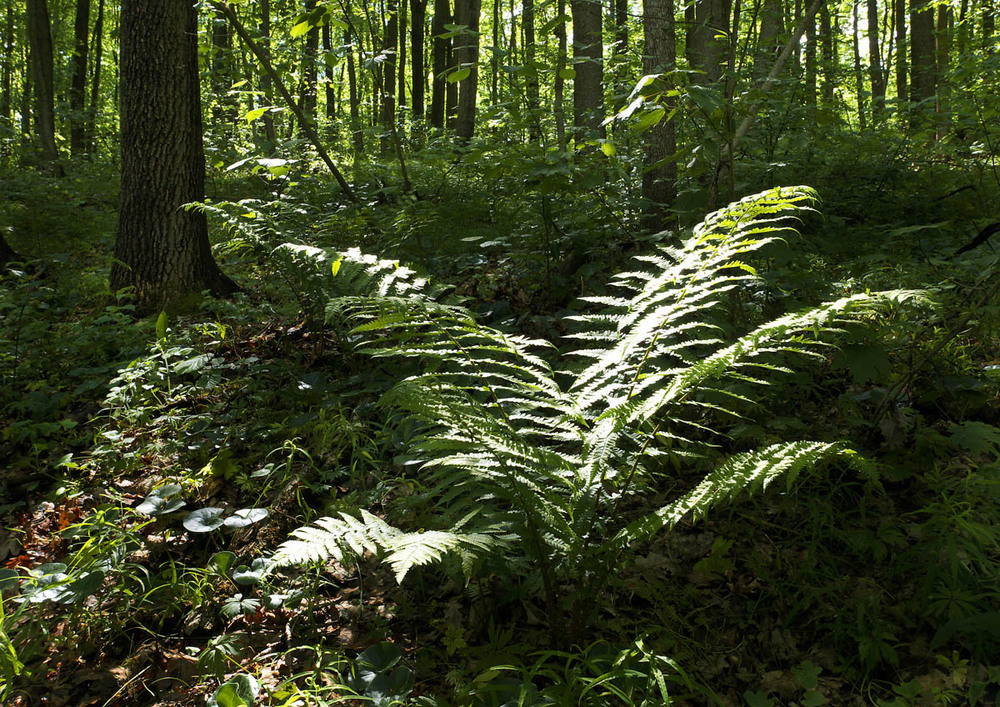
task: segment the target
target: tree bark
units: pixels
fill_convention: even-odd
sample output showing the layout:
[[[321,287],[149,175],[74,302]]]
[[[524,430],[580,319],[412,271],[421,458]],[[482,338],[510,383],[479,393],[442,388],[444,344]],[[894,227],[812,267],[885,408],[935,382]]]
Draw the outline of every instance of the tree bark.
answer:
[[[305,44],[301,62],[300,106],[308,121],[315,125],[317,101],[318,65],[318,54],[320,35],[320,30],[319,26],[313,26],[306,33]],[[316,0],[306,0],[305,9],[310,12],[316,8]]]
[[[949,128],[950,122],[948,115],[949,92],[948,77],[952,38],[953,12],[951,8],[945,5],[937,5],[936,55],[937,100],[936,105],[936,112],[937,140],[943,139]]]
[[[647,75],[658,73],[663,75],[656,83],[656,89],[662,91],[665,97],[661,103],[667,112],[663,119],[647,133],[645,143],[645,164],[642,181],[642,195],[649,203],[642,225],[649,230],[658,231],[671,226],[675,220],[670,210],[676,198],[677,163],[674,159],[676,148],[675,122],[670,115],[675,106],[675,100],[665,94],[675,85],[674,73],[676,66],[676,38],[673,0],[644,0],[643,11],[643,25],[645,45],[643,60],[643,72]]]
[[[529,141],[536,142],[540,139],[540,99],[538,73],[538,67],[536,63],[535,10],[534,0],[522,0],[521,22],[524,38],[524,48],[526,72],[525,76],[526,104],[529,116]]]
[[[427,0],[410,0],[411,26],[410,30],[411,64],[411,99],[413,116],[417,119],[423,119],[425,111],[425,87],[426,81],[424,51],[425,44],[424,42]]]
[[[690,20],[687,32],[687,57],[692,68],[701,72],[702,76],[694,79],[697,83],[714,84],[720,81],[724,64],[729,55],[731,0],[697,0],[690,10]]]
[[[885,83],[883,79],[883,70],[880,44],[879,39],[879,17],[877,0],[867,0],[869,72],[869,80],[871,88],[871,111],[873,124],[880,122],[884,114],[885,100]]]
[[[74,50],[72,58],[72,72],[70,94],[70,149],[73,157],[77,157],[86,149],[86,123],[85,102],[87,69],[90,5],[90,0],[77,0],[74,27]]]
[[[566,143],[565,114],[565,105],[564,91],[565,85],[564,72],[566,68],[567,56],[567,41],[566,26],[563,21],[558,21],[553,30],[557,38],[557,54],[556,75],[554,79],[553,96],[553,110],[556,127],[557,142],[561,147],[565,147]],[[562,18],[565,13],[565,0],[557,0],[557,17]]]
[[[896,51],[895,70],[895,80],[897,99],[897,115],[903,115],[908,101],[908,72],[907,49],[906,10],[906,0],[893,0]]]
[[[824,1],[821,7],[820,21],[822,50],[822,59],[821,68],[823,81],[821,95],[823,107],[831,110],[834,106],[834,90],[837,81],[836,77],[838,64],[835,48],[834,33],[831,20],[830,2]]]
[[[349,87],[350,120],[355,161],[364,153],[364,136],[361,123],[360,112],[360,100],[354,54],[355,49],[352,43],[351,29],[345,29],[345,43],[351,45],[347,54],[347,63]]]
[[[13,2],[8,2],[6,8],[3,41],[4,52],[6,59],[0,68],[0,121],[6,122],[11,119],[12,97],[12,76],[15,63],[14,42],[14,24],[15,20]]]
[[[602,8],[600,3],[595,0],[571,0],[571,7],[573,26],[573,67],[575,71],[573,99],[574,107],[574,126],[582,132],[585,139],[604,135],[603,120],[603,59]]]
[[[445,126],[446,112],[446,96],[447,90],[446,73],[451,62],[451,39],[440,36],[446,33],[445,25],[451,23],[451,13],[449,0],[434,0],[434,12],[431,31],[432,37],[432,98],[430,122],[433,127],[439,130],[443,130]]]
[[[123,0],[121,11],[121,148],[122,168],[118,225],[110,284],[113,292],[130,286],[138,311],[144,313],[171,306],[186,306],[188,298],[206,289],[217,295],[229,295],[237,290],[237,285],[220,271],[210,251],[206,216],[198,209],[185,209],[183,205],[204,200],[205,163],[202,140],[201,98],[198,69],[196,8],[187,0]]]
[[[935,98],[936,89],[934,22],[934,9],[927,6],[926,0],[910,0],[910,64],[911,68],[910,85],[910,102],[916,104]],[[911,127],[916,127],[925,122],[920,115],[921,110],[913,110],[911,114]]]
[[[455,39],[455,59],[459,69],[470,69],[467,77],[458,82],[459,89],[458,108],[456,123],[456,136],[464,141],[474,136],[478,88],[479,28],[481,9],[481,0],[456,0],[456,24],[469,28]]]
[[[97,15],[95,20],[91,42],[93,49],[93,68],[91,84],[90,102],[88,111],[86,132],[91,150],[96,151],[98,146],[97,137],[97,120],[100,103],[100,94],[103,50],[104,0],[98,0]]]
[[[380,123],[382,130],[381,151],[384,155],[393,149],[391,135],[394,125],[396,110],[396,64],[398,29],[398,0],[389,0],[387,10],[388,15],[383,26],[383,39],[381,49],[384,60],[381,64],[381,97]]]
[[[864,75],[861,62],[859,30],[859,4],[862,0],[854,0],[852,8],[852,42],[854,65],[855,88],[857,99],[857,113],[860,130],[865,131],[867,124],[866,103],[864,93]]]
[[[41,158],[55,176],[63,176],[64,172],[58,161],[59,157],[55,141],[54,78],[53,49],[49,16],[46,0],[26,0],[28,42],[31,47],[30,69],[32,75],[35,100],[35,129],[41,144]]]

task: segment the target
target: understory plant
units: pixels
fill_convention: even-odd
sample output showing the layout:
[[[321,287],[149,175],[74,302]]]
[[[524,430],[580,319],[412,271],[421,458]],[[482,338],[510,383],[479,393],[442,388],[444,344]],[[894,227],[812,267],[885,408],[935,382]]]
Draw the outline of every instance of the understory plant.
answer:
[[[630,559],[632,546],[748,491],[760,490],[781,476],[789,480],[819,461],[836,455],[859,464],[857,454],[836,441],[786,441],[732,454],[723,449],[725,422],[753,406],[752,389],[778,380],[794,357],[824,358],[830,344],[827,334],[870,318],[915,295],[902,291],[854,295],[753,326],[740,335],[727,336],[726,307],[750,292],[758,275],[747,260],[767,245],[791,233],[788,219],[817,201],[812,189],[778,188],[745,199],[708,216],[683,243],[639,257],[634,268],[613,278],[608,296],[587,298],[591,312],[572,317],[571,349],[560,357],[552,344],[481,325],[467,308],[426,295],[417,275],[397,265],[354,254],[311,253],[335,278],[350,278],[358,294],[331,299],[327,318],[351,325],[350,339],[362,353],[377,358],[414,358],[419,366],[385,395],[382,404],[406,411],[422,425],[409,452],[419,463],[427,494],[419,530],[399,529],[366,509],[325,517],[298,530],[277,550],[277,565],[332,559],[344,562],[368,551],[389,564],[400,582],[414,567],[458,560],[467,579],[501,570],[534,588],[544,600],[550,632],[557,646],[576,639],[594,616],[600,593]],[[694,471],[702,474],[698,482],[686,483]]]

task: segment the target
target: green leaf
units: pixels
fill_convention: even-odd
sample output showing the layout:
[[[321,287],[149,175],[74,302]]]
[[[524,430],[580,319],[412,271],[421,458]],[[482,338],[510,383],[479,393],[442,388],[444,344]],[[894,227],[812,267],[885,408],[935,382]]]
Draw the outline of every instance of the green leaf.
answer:
[[[167,484],[152,491],[135,509],[140,514],[157,517],[171,513],[186,505],[182,499],[173,497],[182,491],[182,487],[177,484]]]
[[[232,578],[237,585],[244,586],[250,586],[258,583],[267,572],[271,565],[271,561],[266,558],[256,558],[249,567],[242,565],[234,570]]]
[[[952,426],[950,433],[950,440],[955,446],[976,456],[981,456],[991,454],[996,455],[1000,445],[1000,427],[977,421],[967,421],[960,424]]]
[[[166,311],[161,311],[156,320],[156,335],[157,341],[165,341],[167,333],[168,317]]]
[[[183,521],[183,526],[189,531],[195,533],[207,533],[222,527],[224,521],[222,517],[224,509],[217,507],[206,507],[192,512],[185,517]]]
[[[309,30],[313,28],[313,24],[307,19],[300,22],[293,26],[290,32],[290,36],[294,39],[302,36],[309,32]]]
[[[221,551],[212,555],[208,563],[209,569],[225,577],[236,562],[237,556],[232,551]]]
[[[262,108],[253,109],[249,111],[243,116],[246,121],[248,125],[249,124],[263,116],[269,109],[269,107],[260,107]]]
[[[805,690],[814,690],[818,684],[818,678],[822,671],[821,667],[816,665],[807,659],[799,667],[793,668],[793,673],[799,685]]]
[[[471,73],[471,68],[465,67],[452,72],[447,75],[446,80],[449,83],[457,83],[467,78]]]
[[[223,684],[213,693],[208,702],[209,707],[254,707],[260,688],[258,681],[252,675],[240,674]]]
[[[562,79],[567,80],[572,80],[576,78],[576,70],[570,67],[566,67],[559,70],[558,74]]]
[[[650,129],[663,120],[666,115],[666,109],[662,106],[657,105],[651,108],[643,110],[633,125],[633,129],[640,133]]]
[[[16,588],[20,581],[20,576],[18,572],[12,569],[6,568],[0,568],[0,592]]]
[[[263,508],[244,508],[236,511],[229,517],[225,519],[224,523],[225,527],[233,529],[243,528],[265,519],[268,515],[268,510]]]
[[[616,148],[613,142],[606,140],[601,140],[600,143],[600,149],[607,157],[611,157],[615,156],[616,152]]]

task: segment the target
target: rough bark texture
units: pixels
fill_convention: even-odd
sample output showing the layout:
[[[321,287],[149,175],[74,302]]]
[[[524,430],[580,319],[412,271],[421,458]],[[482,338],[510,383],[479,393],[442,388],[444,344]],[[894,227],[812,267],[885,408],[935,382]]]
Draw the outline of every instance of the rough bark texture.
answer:
[[[896,50],[895,59],[895,72],[897,100],[897,111],[902,113],[908,99],[908,72],[907,49],[906,12],[906,0],[893,0]]]
[[[93,66],[90,101],[88,112],[86,133],[93,149],[97,149],[96,130],[100,94],[103,48],[104,0],[99,0],[96,19],[94,25],[91,45],[93,49]]]
[[[934,26],[935,17],[933,8],[929,8],[924,0],[910,0],[911,26],[910,50],[911,66],[910,99],[914,104],[934,97],[936,88]]]
[[[458,108],[455,129],[458,138],[468,140],[474,135],[478,86],[479,26],[481,10],[481,0],[456,0],[456,24],[467,26],[469,31],[456,37],[455,46],[455,58],[459,69],[470,69],[469,75],[458,83],[459,89]]]
[[[834,47],[834,34],[831,19],[830,2],[824,2],[821,7],[820,14],[820,27],[822,50],[821,74],[823,78],[821,95],[823,107],[830,108],[834,107],[834,89],[836,84],[837,58]],[[902,2],[906,0],[898,0]]]
[[[869,79],[872,97],[872,118],[874,123],[881,120],[885,104],[885,93],[886,85],[884,81],[879,36],[879,17],[877,0],[867,0],[867,5],[869,69]]]
[[[573,24],[573,53],[575,73],[573,98],[574,110],[574,126],[579,129],[584,129],[591,134],[584,137],[591,137],[605,134],[601,124],[604,118],[603,107],[603,59],[602,8],[600,3],[593,0],[571,0],[571,8]]]
[[[651,202],[642,225],[651,230],[661,230],[670,226],[673,220],[669,210],[676,198],[677,163],[672,158],[676,151],[675,122],[671,119],[664,118],[646,134],[645,151],[645,170],[643,174],[642,189],[643,197]],[[673,88],[674,81],[673,74],[676,62],[676,43],[673,0],[645,0],[643,8],[643,25],[645,44],[643,63],[643,74],[661,73],[665,75],[657,83],[657,88],[663,91]],[[673,109],[674,99],[665,98],[664,105],[668,114]]]
[[[701,72],[703,77],[695,78],[700,83],[712,84],[718,82],[721,78],[724,63],[729,55],[729,28],[731,8],[731,0],[697,0],[691,9],[687,37],[687,55],[691,67]]]
[[[953,27],[953,12],[950,7],[940,4],[937,9],[936,54],[937,101],[936,105],[937,121],[937,138],[941,141],[950,127],[949,108],[949,93],[948,74],[950,70],[950,61]]]
[[[206,289],[222,296],[236,291],[236,285],[220,271],[211,254],[205,214],[182,206],[203,200],[205,174],[197,51],[196,9],[188,0],[123,0],[121,12],[121,146],[122,168],[118,226],[110,285],[114,291],[131,286],[139,312],[147,312],[172,305],[183,306],[185,298]]]
[[[35,129],[41,144],[41,159],[49,165],[55,176],[63,176],[63,171],[58,162],[58,152],[55,142],[54,81],[53,52],[49,16],[46,0],[26,0],[28,41],[31,47],[30,67],[33,80],[35,103]]]
[[[754,64],[754,77],[759,80],[767,74],[784,44],[785,31],[783,10],[781,0],[763,0],[760,16],[760,30]]]
[[[74,51],[71,62],[72,68],[71,86],[69,95],[70,109],[70,147],[72,155],[77,158],[86,148],[85,128],[86,124],[85,104],[88,48],[90,4],[90,0],[77,0],[74,28]]]
[[[566,142],[564,96],[564,79],[563,72],[566,67],[567,55],[567,36],[565,23],[557,22],[553,30],[557,40],[557,58],[556,75],[554,79],[553,96],[553,110],[556,127],[557,142],[561,146],[565,146]],[[565,0],[557,0],[557,17],[562,17],[565,13]]]
[[[410,13],[411,17],[410,36],[411,58],[411,87],[412,110],[415,118],[423,118],[425,111],[425,85],[426,81],[425,70],[424,50],[425,44],[424,40],[426,17],[427,0],[410,0]]]
[[[539,122],[540,98],[538,75],[536,63],[535,30],[535,9],[534,0],[522,0],[522,13],[521,20],[524,38],[525,64],[528,68],[525,83],[527,108],[529,113],[529,140],[536,143],[540,137]]]
[[[390,0],[386,10],[388,14],[383,29],[383,38],[381,49],[385,59],[381,66],[381,99],[380,122],[383,132],[381,140],[381,150],[383,154],[390,152],[393,146],[390,135],[394,124],[396,112],[396,64],[398,29],[397,0]]]
[[[3,41],[4,53],[7,58],[0,68],[0,120],[6,121],[11,118],[12,95],[12,72],[15,59],[14,46],[14,15],[13,2],[8,2],[5,14],[4,36]]]
[[[320,35],[320,29],[317,25],[310,28],[306,34],[304,52],[302,56],[301,74],[302,80],[300,91],[300,101],[302,111],[308,120],[315,125],[317,100],[318,64],[318,54]],[[316,8],[316,0],[307,0],[305,8],[308,12]]]
[[[451,44],[451,39],[441,37],[445,32],[445,25],[451,23],[450,0],[434,0],[434,12],[432,22],[431,33],[433,38],[432,53],[432,68],[433,72],[432,87],[432,99],[430,121],[431,125],[439,130],[443,129],[445,125],[446,109],[446,85],[445,74],[450,64]]]
[[[858,121],[859,127],[862,131],[866,129],[867,125],[866,102],[864,98],[864,74],[861,61],[859,30],[859,0],[855,0],[852,11],[852,43],[854,67],[855,89],[857,100]]]

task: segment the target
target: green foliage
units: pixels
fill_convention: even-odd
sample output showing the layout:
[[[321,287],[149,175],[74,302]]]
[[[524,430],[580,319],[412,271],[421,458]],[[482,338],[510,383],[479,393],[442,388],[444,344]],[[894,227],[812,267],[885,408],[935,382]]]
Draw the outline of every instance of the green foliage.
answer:
[[[538,353],[550,345],[482,326],[464,309],[410,293],[405,299],[381,288],[368,295],[333,299],[328,312],[351,319],[362,352],[375,357],[407,357],[419,359],[423,371],[401,382],[383,398],[384,404],[405,409],[425,425],[410,453],[424,463],[436,509],[423,520],[437,528],[409,533],[398,531],[369,513],[321,519],[278,549],[278,564],[373,552],[390,562],[400,582],[413,567],[440,561],[447,552],[461,556],[466,576],[491,555],[502,555],[514,573],[539,573],[552,634],[563,635],[563,613],[568,611],[574,633],[587,623],[595,604],[588,600],[628,558],[628,547],[750,490],[760,490],[782,475],[790,479],[825,457],[850,454],[831,442],[785,442],[715,460],[701,482],[674,500],[652,508],[643,500],[661,498],[664,483],[663,460],[708,456],[721,421],[752,401],[733,385],[766,385],[772,377],[788,370],[781,357],[791,354],[818,356],[825,344],[820,334],[869,317],[910,294],[855,295],[763,324],[726,343],[715,318],[729,295],[756,276],[745,259],[787,231],[781,220],[814,198],[807,189],[787,189],[751,197],[710,216],[682,246],[639,259],[644,268],[617,275],[613,285],[625,295],[590,299],[604,309],[577,318],[582,327],[573,337],[584,345],[572,353],[592,361],[571,374],[557,374]],[[561,593],[568,584],[573,605],[566,606]],[[565,389],[558,381],[569,375],[572,381]]]

